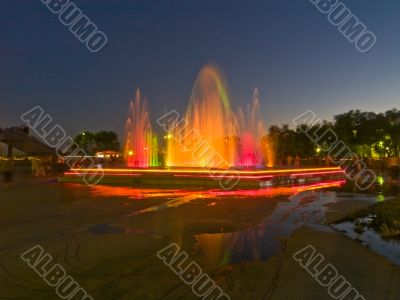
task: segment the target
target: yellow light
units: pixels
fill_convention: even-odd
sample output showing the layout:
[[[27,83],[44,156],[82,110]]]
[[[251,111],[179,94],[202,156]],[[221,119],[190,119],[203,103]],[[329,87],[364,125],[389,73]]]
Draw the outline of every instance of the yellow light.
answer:
[[[318,147],[316,150],[317,153],[320,153],[321,152],[321,148]]]
[[[132,156],[133,155],[133,151],[131,149],[128,153],[129,156]]]

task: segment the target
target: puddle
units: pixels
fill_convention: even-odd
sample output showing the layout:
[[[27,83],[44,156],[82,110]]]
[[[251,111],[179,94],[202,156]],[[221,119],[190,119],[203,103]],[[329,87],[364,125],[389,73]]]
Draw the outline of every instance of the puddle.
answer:
[[[355,230],[355,222],[361,222],[365,223],[369,220],[363,220],[359,219],[354,222],[346,222],[332,225],[332,227],[339,231],[343,232],[347,236],[351,238],[351,239],[360,241],[364,246],[366,246],[375,252],[387,258],[388,260],[397,265],[400,266],[400,242],[393,240],[385,240],[377,233],[373,230],[365,227],[363,233],[357,233]]]
[[[275,210],[271,215],[264,219],[261,224],[252,229],[232,233],[200,234],[195,237],[207,263],[219,265],[231,263],[236,264],[244,261],[261,260],[265,260],[274,255],[278,254],[282,250],[284,241],[292,235],[294,231],[303,226],[308,226],[319,231],[334,232],[334,230],[328,226],[323,225],[326,213],[330,210],[328,205],[349,199],[340,194],[333,192],[322,192],[308,191],[302,192],[289,198],[289,202],[282,202],[278,204]],[[352,199],[373,202],[377,201],[376,196],[370,195],[353,195]]]
[[[371,230],[367,230],[361,234],[355,233],[353,223],[337,224],[331,227],[324,225],[325,217],[332,204],[347,200],[365,201],[369,203],[384,201],[386,197],[379,195],[341,193],[318,190],[331,185],[337,186],[338,183],[329,183],[328,186],[319,184],[301,187],[283,187],[274,189],[256,190],[223,191],[219,190],[195,191],[146,189],[142,190],[129,188],[99,187],[92,189],[92,193],[98,196],[120,196],[136,200],[157,197],[164,197],[168,199],[165,203],[140,210],[125,215],[121,218],[133,217],[142,214],[160,211],[170,208],[175,208],[195,200],[205,198],[222,198],[261,197],[270,198],[280,195],[288,195],[288,201],[278,203],[273,213],[267,217],[256,227],[250,228],[243,226],[232,226],[238,231],[227,233],[207,233],[195,235],[199,247],[207,263],[218,265],[231,263],[236,264],[244,261],[265,260],[281,252],[283,248],[283,242],[302,226],[307,226],[317,230],[327,232],[342,231],[351,238],[360,240],[364,245],[386,257],[395,264],[400,265],[400,243],[384,241],[378,234]],[[153,234],[151,230],[136,228],[125,228],[112,225],[115,221],[110,223],[94,225],[88,228],[89,232],[96,235],[115,234]],[[210,202],[209,206],[216,205],[216,202]]]

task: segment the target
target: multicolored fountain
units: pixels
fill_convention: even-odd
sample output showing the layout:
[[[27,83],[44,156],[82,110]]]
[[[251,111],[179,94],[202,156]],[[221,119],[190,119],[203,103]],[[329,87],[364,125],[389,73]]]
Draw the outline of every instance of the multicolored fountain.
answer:
[[[245,112],[239,107],[237,114],[237,135],[239,138],[238,152],[235,166],[248,167],[257,167],[264,166],[273,167],[273,151],[267,136],[267,133],[264,122],[261,116],[259,104],[259,95],[258,88],[254,90],[252,102],[248,105]]]
[[[59,178],[59,182],[77,182],[95,184],[107,184],[143,187],[154,187],[213,188],[228,190],[235,189],[255,189],[279,186],[310,185],[335,182],[343,183],[344,175],[340,167],[310,168],[274,168],[274,154],[266,132],[264,121],[261,115],[258,89],[254,91],[252,100],[245,110],[239,108],[236,114],[232,112],[225,82],[219,71],[214,66],[208,65],[201,70],[195,82],[186,112],[175,122],[169,122],[167,128],[158,128],[164,131],[165,148],[159,151],[157,136],[152,129],[146,102],[138,89],[134,100],[130,102],[128,118],[126,124],[126,132],[124,152],[127,167],[122,168],[90,169],[72,169]],[[164,164],[159,164],[158,155],[164,153]]]
[[[126,124],[126,132],[124,152],[124,156],[128,167],[139,167],[143,168],[153,166],[158,166],[158,143],[157,136],[153,134],[148,112],[146,101],[141,99],[141,94],[139,89],[137,88],[135,100],[130,101],[129,110],[129,115]]]
[[[174,126],[169,131],[167,143],[167,167],[202,167],[213,168],[252,167],[273,166],[273,161],[272,147],[268,144],[264,122],[261,117],[259,106],[259,92],[255,90],[251,105],[247,107],[246,114],[240,107],[236,115],[232,112],[225,83],[217,69],[212,66],[206,66],[200,72],[195,82],[190,100],[185,116],[185,126],[182,134],[182,128]],[[204,143],[193,151],[186,148],[181,146],[186,144],[185,138],[189,137],[192,130],[199,133]],[[205,152],[210,147],[219,154],[203,161],[198,160],[194,152]]]
[[[235,167],[243,167],[250,168],[254,167],[273,166],[273,153],[266,137],[266,132],[264,122],[261,116],[259,105],[259,94],[257,88],[254,92],[252,101],[245,112],[239,107],[237,114],[232,113],[225,82],[216,68],[212,66],[206,66],[200,72],[195,82],[187,110],[184,116],[185,127],[172,126],[166,136],[166,167],[202,167],[223,169]],[[146,101],[141,99],[140,91],[137,90],[135,100],[130,103],[129,115],[126,125],[125,152],[125,158],[129,167],[141,167],[158,166],[157,151],[158,142],[157,137],[153,133],[148,113]],[[186,148],[190,134],[194,131],[200,135],[202,143],[200,147],[193,149]],[[195,153],[207,152],[210,147],[217,153],[210,158],[199,159]]]
[[[185,124],[184,129],[178,126],[174,126],[170,129],[167,142],[167,156],[166,165],[172,167],[203,167],[226,168],[234,165],[236,151],[235,146],[231,141],[235,134],[234,121],[234,117],[231,111],[226,89],[222,79],[216,69],[209,66],[202,69],[195,82],[192,93],[186,113],[184,117]],[[187,143],[191,131],[197,132],[201,137],[202,145],[194,150],[188,150],[189,147],[181,147]],[[210,147],[221,157],[214,156],[209,159],[198,160],[194,151],[200,153],[206,151]]]

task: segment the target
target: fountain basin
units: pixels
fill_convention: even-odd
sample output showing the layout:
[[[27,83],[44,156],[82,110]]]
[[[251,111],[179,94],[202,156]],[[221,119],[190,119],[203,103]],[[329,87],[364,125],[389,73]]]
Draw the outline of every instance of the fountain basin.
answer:
[[[294,186],[314,183],[340,181],[345,181],[345,176],[344,172],[341,168],[335,167],[324,167],[320,168],[274,168],[250,170],[246,169],[211,170],[199,168],[179,168],[173,169],[151,168],[117,168],[101,169],[104,175],[97,184],[109,185],[139,187],[161,187],[169,188],[173,187],[190,189],[197,188],[255,189],[282,186]],[[71,169],[58,179],[60,183],[86,183],[91,174],[99,173],[99,169]],[[90,175],[85,177],[87,181],[84,181],[84,175]]]

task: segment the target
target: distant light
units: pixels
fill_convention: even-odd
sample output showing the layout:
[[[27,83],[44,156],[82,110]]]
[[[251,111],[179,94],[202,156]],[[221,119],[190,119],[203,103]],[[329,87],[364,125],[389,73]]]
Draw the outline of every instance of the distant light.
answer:
[[[82,135],[85,136],[85,132],[83,132]]]
[[[320,153],[321,152],[321,148],[318,147],[316,150],[317,153]]]
[[[171,133],[170,135],[169,133],[167,136],[167,139],[171,139],[172,137]]]
[[[131,149],[128,153],[129,156],[132,156],[133,155],[133,151]]]

